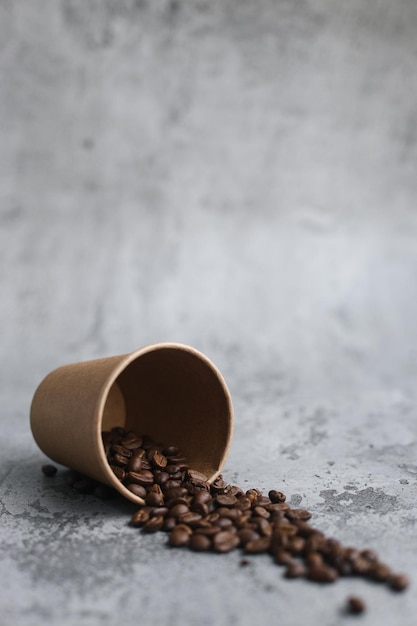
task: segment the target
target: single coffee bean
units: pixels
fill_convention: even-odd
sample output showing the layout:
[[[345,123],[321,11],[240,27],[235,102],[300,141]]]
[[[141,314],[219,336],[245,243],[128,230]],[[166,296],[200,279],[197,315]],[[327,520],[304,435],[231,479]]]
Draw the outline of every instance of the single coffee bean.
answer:
[[[187,513],[189,513],[189,507],[185,504],[176,504],[176,505],[170,508],[170,516],[171,516],[177,519],[183,515]]]
[[[142,507],[142,508],[135,512],[132,516],[130,520],[130,525],[134,526],[135,527],[141,526],[150,519],[150,515],[151,509],[150,507]]]
[[[291,553],[285,550],[281,549],[280,549],[275,552],[274,557],[274,562],[279,565],[287,565],[292,562],[292,557]]]
[[[355,596],[349,596],[347,600],[346,607],[346,612],[353,614],[363,614],[366,609],[365,603],[361,597]]]
[[[128,460],[129,460],[128,457],[124,456],[120,454],[116,453],[113,457],[112,459],[112,463],[119,466],[123,468],[127,466]]]
[[[169,511],[168,507],[162,506],[155,506],[151,508],[150,517],[160,516],[164,517],[168,515]]]
[[[110,467],[115,475],[121,482],[124,481],[126,474],[126,472],[120,467],[116,465],[110,465]]]
[[[43,466],[42,464],[41,470],[45,476],[50,477],[52,477],[56,475],[57,471],[57,467],[51,464],[44,464]]]
[[[202,490],[198,492],[193,496],[193,503],[196,504],[206,504],[212,501],[213,499],[211,495],[208,491],[204,490]]]
[[[210,489],[213,494],[219,493],[223,493],[224,491],[227,487],[227,484],[220,475],[212,484]]]
[[[132,450],[136,450],[140,448],[142,444],[142,439],[134,434],[133,434],[122,440],[121,444],[125,449]]]
[[[164,498],[162,493],[158,493],[154,491],[149,491],[145,497],[145,501],[147,505],[155,507],[160,507],[162,506],[164,502]]]
[[[242,529],[238,531],[238,536],[240,540],[240,542],[242,546],[246,546],[249,542],[254,541],[260,538],[260,535],[254,530],[250,528],[242,528]]]
[[[188,494],[187,489],[181,486],[179,486],[168,488],[164,484],[163,489],[166,501],[168,502],[174,499],[181,497],[187,496]]]
[[[143,468],[143,458],[138,454],[134,454],[129,460],[127,466],[128,471],[134,472],[137,473]]]
[[[154,482],[162,487],[164,487],[170,477],[168,473],[163,471],[155,471],[154,474]]]
[[[316,582],[323,583],[332,583],[336,581],[338,577],[338,573],[336,569],[329,566],[321,565],[317,565],[308,569],[308,576],[309,580]]]
[[[209,525],[205,525],[205,520],[200,521],[196,527],[195,526],[194,532],[198,534],[202,534],[206,536],[211,537],[216,534],[220,532],[221,532],[221,528],[217,526],[208,524]]]
[[[179,519],[180,523],[183,523],[190,526],[190,527],[194,527],[196,525],[202,520],[202,516],[192,511],[189,511],[179,516]],[[172,513],[172,508],[171,511]]]
[[[290,538],[288,548],[290,552],[294,555],[300,555],[304,553],[305,547],[306,542],[304,538],[298,536],[294,536]]]
[[[133,472],[129,471],[127,475],[127,480],[131,483],[135,483],[147,487],[151,486],[153,483],[153,473],[148,470],[142,470],[138,472]]]
[[[189,543],[192,532],[189,527],[183,524],[179,524],[172,530],[169,537],[168,544],[172,547],[179,547],[187,545]]]
[[[164,518],[164,522],[162,528],[162,530],[166,532],[170,532],[175,528],[177,524],[177,520],[174,518],[168,516]]]
[[[126,485],[127,489],[133,493],[137,496],[143,499],[145,498],[147,493],[145,488],[143,486],[133,483],[127,483]]]
[[[245,553],[255,554],[267,552],[270,548],[271,542],[269,537],[265,536],[247,542],[245,546]]]
[[[391,569],[386,565],[377,561],[376,563],[372,564],[369,570],[369,574],[374,581],[381,582],[385,582],[389,579],[392,574]]]
[[[285,494],[280,491],[275,490],[271,490],[267,493],[272,503],[281,503],[285,502],[286,498]]]
[[[171,445],[162,449],[162,453],[167,457],[175,456],[179,454],[180,451],[178,447]]]
[[[257,516],[267,519],[269,519],[271,515],[271,513],[263,507],[261,506],[254,506],[253,509],[253,513]]]
[[[225,553],[229,552],[238,547],[240,541],[238,535],[226,530],[218,533],[213,537],[213,547],[216,552],[221,553]]]
[[[289,509],[286,513],[287,518],[294,520],[308,521],[312,516],[312,514],[308,511],[304,509]]]
[[[200,552],[202,551],[206,551],[210,550],[211,546],[211,542],[210,538],[206,535],[199,533],[190,536],[189,545],[191,550]]]
[[[186,472],[188,480],[195,484],[202,484],[206,485],[208,481],[206,476],[204,474],[200,472],[195,470],[190,469]]]
[[[167,467],[167,462],[168,464],[167,458],[162,453],[157,450],[153,450],[148,453],[148,458],[152,466],[158,469],[163,469]]]
[[[306,574],[306,569],[305,565],[301,562],[291,561],[287,566],[284,576],[290,579],[304,577]]]
[[[312,568],[321,567],[323,564],[323,558],[321,554],[317,552],[311,552],[306,555],[305,561],[306,560],[307,567]]]
[[[250,499],[246,496],[243,496],[238,499],[237,506],[241,511],[246,511],[250,509],[251,509],[252,503]]]
[[[151,533],[157,532],[158,531],[162,529],[163,524],[164,520],[163,516],[154,516],[156,517],[152,517],[147,521],[145,522],[142,528],[144,532]]]
[[[127,448],[121,445],[116,444],[112,446],[112,451],[114,456],[118,455],[127,459],[131,457],[132,455],[132,451]]]
[[[390,588],[395,591],[400,592],[405,590],[410,584],[410,580],[406,575],[402,574],[393,574],[388,580]]]

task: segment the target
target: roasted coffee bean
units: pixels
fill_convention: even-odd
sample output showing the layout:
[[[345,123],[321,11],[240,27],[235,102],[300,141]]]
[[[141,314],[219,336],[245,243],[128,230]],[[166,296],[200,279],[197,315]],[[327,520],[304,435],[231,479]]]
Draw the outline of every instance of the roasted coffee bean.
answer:
[[[291,561],[287,566],[285,573],[285,577],[290,579],[304,577],[306,574],[306,569],[305,565],[301,562]]]
[[[312,514],[308,511],[304,509],[288,509],[286,513],[287,518],[291,520],[298,520],[305,521],[309,520],[312,516]]]
[[[148,455],[148,459],[153,467],[162,470],[167,467],[167,463],[168,463],[167,459],[162,453],[157,450],[151,450]]]
[[[163,487],[165,497],[167,502],[177,498],[186,496],[188,495],[188,491],[184,487],[180,486],[168,488],[167,489],[165,484]]]
[[[103,434],[103,442],[109,463],[116,477],[133,493],[145,500],[145,505],[131,517],[131,526],[142,526],[144,532],[169,531],[169,545],[174,547],[188,545],[191,550],[224,553],[239,547],[247,554],[270,553],[276,564],[286,565],[285,576],[291,578],[303,576],[314,582],[332,583],[340,576],[360,576],[387,583],[393,590],[401,591],[409,585],[409,579],[404,574],[393,574],[388,566],[380,562],[373,550],[359,550],[350,546],[345,547],[337,540],[324,534],[309,524],[312,513],[302,508],[292,508],[281,491],[269,490],[267,497],[258,489],[249,489],[244,493],[241,488],[226,483],[220,474],[211,485],[203,473],[190,468],[186,458],[176,446],[158,444],[148,436],[141,436],[121,428]],[[87,478],[79,475],[73,482],[82,484]]]
[[[133,483],[127,483],[126,485],[127,489],[137,496],[143,499],[145,498],[147,493],[145,488],[143,486]]]
[[[253,511],[254,515],[267,519],[269,519],[271,515],[271,513],[263,507],[261,506],[254,506]]]
[[[190,536],[189,544],[190,550],[201,552],[210,550],[211,546],[211,542],[210,538],[206,535],[199,533],[195,533]]]
[[[221,476],[218,476],[211,486],[211,490],[214,494],[219,493],[223,493],[224,491],[227,487],[227,483],[226,483]]]
[[[183,523],[190,526],[190,527],[194,527],[199,522],[202,520],[202,516],[192,511],[189,511],[179,516],[179,519],[180,523]]]
[[[250,541],[245,544],[245,549],[246,553],[255,554],[267,552],[270,548],[271,542],[269,537],[265,536]]]
[[[181,481],[169,479],[164,485],[164,489],[168,490],[180,487],[182,487],[181,482]]]
[[[255,541],[260,538],[260,535],[254,530],[250,528],[243,528],[237,532],[238,536],[240,540],[240,542],[242,546],[246,546],[248,542]]]
[[[129,459],[126,457],[122,455],[117,453],[118,454],[114,454],[112,458],[112,463],[119,466],[123,468],[126,467]]]
[[[275,490],[271,490],[267,493],[272,503],[281,503],[285,502],[286,498],[285,494],[280,491]]]
[[[159,516],[163,516],[164,518],[168,515],[169,511],[170,510],[166,507],[162,506],[154,506],[156,507],[152,507],[150,514],[151,517]]]
[[[122,439],[120,443],[125,449],[132,450],[136,450],[141,447],[142,443],[142,438],[138,437],[134,434],[133,434],[123,439]]]
[[[164,498],[162,493],[158,493],[154,491],[149,491],[145,497],[145,501],[147,505],[155,507],[160,507],[162,506],[164,502]]]
[[[45,476],[50,477],[52,477],[56,475],[57,471],[57,467],[51,464],[44,464],[43,466],[42,464],[41,470]]]
[[[198,492],[193,496],[193,503],[198,504],[208,504],[206,503],[212,502],[213,498],[209,492],[205,490],[202,490]]]
[[[238,509],[234,508],[220,507],[217,511],[221,517],[226,517],[232,520],[237,520],[240,516],[241,518],[242,512]]]
[[[142,528],[144,532],[151,533],[157,532],[158,531],[162,529],[163,524],[164,520],[163,516],[154,516],[156,517],[152,517],[147,521],[145,522]]]
[[[137,526],[141,526],[150,519],[151,508],[149,507],[143,507],[137,511],[133,514],[130,520],[130,525],[137,527]]]
[[[210,537],[218,533],[222,530],[220,527],[213,525],[207,524],[209,525],[205,525],[205,520],[203,520],[195,527],[194,532],[196,533],[205,535]]]
[[[390,588],[395,591],[399,592],[403,591],[408,588],[410,584],[410,580],[406,575],[402,574],[393,574],[388,580]]]
[[[353,614],[363,614],[366,609],[365,603],[361,597],[355,596],[349,596],[347,600],[346,607],[346,612]]]
[[[238,497],[237,506],[241,511],[246,511],[250,509],[251,509],[252,503],[250,499],[247,496],[243,496],[239,498]]]
[[[129,471],[136,472],[136,473],[140,471],[143,467],[143,458],[139,454],[135,454],[128,460],[127,469]]]
[[[192,506],[190,507],[192,511],[197,513],[203,517],[207,516],[209,512],[209,508],[207,504],[201,503],[195,503],[190,505]]]
[[[237,501],[237,500],[236,496],[224,494],[220,494],[215,497],[216,502],[219,507],[226,507],[230,508],[236,505]]]
[[[154,482],[162,487],[166,487],[165,486],[170,477],[168,473],[163,471],[158,470],[154,472]]]
[[[230,529],[233,525],[233,521],[229,518],[225,517],[221,517],[216,521],[214,523],[215,525],[222,529]]]
[[[257,528],[261,534],[261,535],[269,537],[271,537],[272,533],[273,533],[273,529],[271,525],[267,519],[259,517],[258,517],[256,518],[255,519]]]
[[[316,582],[323,583],[332,583],[336,581],[338,577],[338,573],[336,569],[329,566],[321,565],[317,565],[309,568],[308,572],[308,576],[309,580]]]
[[[292,562],[292,557],[291,553],[285,550],[281,549],[278,549],[274,554],[274,560],[276,564],[281,565],[287,565]]]
[[[183,524],[179,524],[171,531],[168,542],[170,546],[175,547],[179,547],[187,545],[189,543],[192,532],[190,528]]]
[[[164,518],[164,522],[162,528],[162,530],[166,532],[170,532],[175,528],[177,524],[177,520],[174,518],[168,516]]]
[[[294,536],[290,538],[288,546],[289,551],[294,555],[300,555],[304,553],[305,547],[306,542],[304,538],[298,536]]]
[[[121,455],[119,456],[129,459],[132,455],[132,451],[119,444],[114,444],[111,449],[114,456],[115,455]]]
[[[148,470],[142,470],[138,472],[128,472],[126,480],[131,483],[135,483],[141,485],[145,487],[150,487],[153,483],[153,473]]]
[[[170,508],[170,516],[171,516],[177,519],[183,515],[187,513],[189,513],[190,510],[187,504],[177,504]]]
[[[369,573],[370,577],[374,580],[378,582],[385,582],[389,579],[392,574],[391,569],[386,565],[377,561],[376,563],[372,564]]]
[[[171,445],[171,446],[164,447],[162,450],[162,453],[167,457],[175,456],[179,454],[180,452],[179,448],[175,446]]]
[[[320,553],[316,552],[311,552],[306,555],[305,561],[306,560],[307,567],[312,568],[321,567],[323,564],[323,557]]]
[[[200,472],[195,470],[190,469],[186,472],[188,480],[195,484],[202,484],[206,485],[207,483],[207,476]]]
[[[213,538],[213,547],[216,552],[221,553],[225,553],[229,552],[239,546],[240,541],[238,536],[227,530],[217,533]]]

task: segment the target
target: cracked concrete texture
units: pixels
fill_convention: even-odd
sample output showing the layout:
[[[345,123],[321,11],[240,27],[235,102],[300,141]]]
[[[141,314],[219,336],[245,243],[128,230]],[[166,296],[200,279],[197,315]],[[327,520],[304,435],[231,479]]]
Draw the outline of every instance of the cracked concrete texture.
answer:
[[[0,293],[1,372],[0,547],[0,626],[50,624],[90,626],[156,621],[165,626],[281,624],[332,626],[351,622],[340,610],[350,592],[364,596],[370,610],[361,621],[366,625],[415,626],[417,603],[413,590],[400,596],[358,580],[342,580],[329,589],[301,581],[287,581],[266,555],[255,558],[243,569],[238,553],[221,556],[167,550],[164,535],[144,536],[126,526],[134,505],[119,499],[106,502],[74,493],[67,485],[65,467],[51,480],[40,474],[44,458],[30,435],[28,417],[31,398],[44,374],[61,364],[131,351],[144,344],[167,340],[185,342],[205,352],[223,372],[232,393],[236,418],[233,442],[224,475],[239,486],[283,489],[292,505],[310,509],[319,528],[351,545],[374,548],[395,569],[416,577],[417,444],[416,440],[417,310],[417,212],[415,207],[417,147],[416,4],[410,0],[359,3],[336,7],[329,1],[135,1],[0,1]]]

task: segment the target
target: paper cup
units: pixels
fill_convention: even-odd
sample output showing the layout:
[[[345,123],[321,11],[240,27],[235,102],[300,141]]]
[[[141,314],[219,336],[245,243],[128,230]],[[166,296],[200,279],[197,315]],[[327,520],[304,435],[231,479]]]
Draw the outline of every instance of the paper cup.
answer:
[[[116,478],[107,461],[102,440],[102,431],[121,426],[140,435],[147,434],[158,442],[179,446],[187,457],[191,467],[203,473],[212,481],[219,475],[229,452],[233,428],[233,411],[230,393],[220,372],[206,356],[192,347],[175,343],[161,343],[144,347],[128,354],[65,365],[54,370],[41,382],[33,397],[30,415],[31,426],[34,439],[45,454],[56,462],[113,487],[131,501],[144,504],[143,499],[133,494]]]

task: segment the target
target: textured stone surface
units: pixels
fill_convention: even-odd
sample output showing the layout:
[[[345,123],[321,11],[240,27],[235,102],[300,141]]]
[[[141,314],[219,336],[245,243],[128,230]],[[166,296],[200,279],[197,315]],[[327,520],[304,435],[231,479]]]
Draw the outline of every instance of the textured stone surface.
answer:
[[[1,626],[53,624],[89,626],[157,622],[162,625],[250,625],[256,623],[332,626],[351,622],[341,611],[348,594],[362,595],[370,608],[362,620],[365,625],[414,626],[417,604],[413,589],[402,596],[352,578],[330,588],[299,581],[287,581],[268,557],[255,557],[242,569],[239,554],[211,555],[167,550],[164,535],[144,536],[126,525],[134,506],[121,500],[106,502],[74,494],[66,485],[64,468],[51,480],[39,471],[45,459],[31,438],[28,421],[30,401],[38,383],[48,371],[63,363],[126,352],[153,341],[182,341],[202,350],[220,367],[231,389],[236,413],[235,434],[224,477],[242,486],[283,489],[292,503],[311,509],[316,526],[354,546],[374,548],[395,569],[415,577],[417,468],[416,417],[417,330],[417,114],[417,6],[413,1],[352,3],[337,7],[330,0],[308,1],[182,2],[47,0],[0,1],[0,275],[1,403],[0,518]]]

